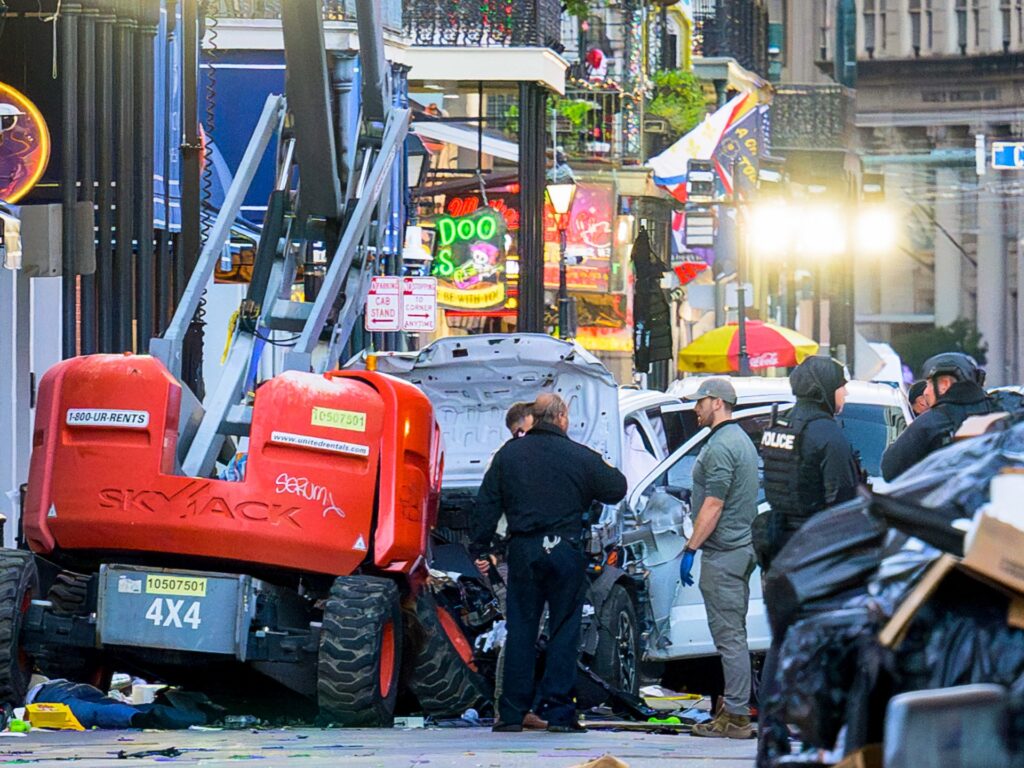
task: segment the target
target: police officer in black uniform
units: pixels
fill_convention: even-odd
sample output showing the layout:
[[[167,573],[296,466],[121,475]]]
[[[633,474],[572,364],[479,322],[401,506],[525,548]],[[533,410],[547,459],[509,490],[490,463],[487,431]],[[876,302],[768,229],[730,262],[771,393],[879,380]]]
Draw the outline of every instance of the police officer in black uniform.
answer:
[[[772,510],[759,516],[754,522],[754,544],[759,564],[766,571],[780,550],[813,515],[831,506],[855,497],[860,473],[853,451],[835,418],[844,405],[846,379],[843,366],[834,359],[824,356],[812,356],[796,367],[789,377],[796,404],[788,413],[776,418],[762,438],[765,492]],[[773,764],[776,757],[789,752],[788,731],[785,724],[768,717],[762,707],[759,720],[757,766],[762,768]],[[784,637],[774,635],[763,665],[761,695],[767,697],[774,689],[779,647]]]
[[[558,395],[544,393],[534,402],[534,426],[523,438],[508,441],[494,456],[477,497],[470,551],[477,556],[490,550],[500,514],[506,514],[510,539],[508,550],[507,632],[503,690],[498,704],[501,720],[494,725],[493,731],[521,731],[523,718],[533,705],[537,637],[544,604],[548,604],[549,626],[545,668],[540,684],[538,715],[548,721],[548,731],[565,732],[586,730],[578,723],[572,694],[578,662],[583,600],[586,592],[585,558],[581,544],[584,516],[594,501],[611,504],[620,501],[627,491],[626,476],[609,465],[596,452],[568,438],[568,407]]]
[[[776,418],[772,426],[764,432],[761,443],[764,462],[764,483],[766,497],[773,510],[756,523],[760,534],[755,542],[762,569],[767,568],[771,560],[799,528],[816,512],[855,497],[859,474],[859,470],[851,447],[835,418],[842,408],[845,398],[846,373],[840,363],[826,356],[811,356],[795,368],[789,379],[797,403],[791,411]]]
[[[971,356],[958,352],[934,355],[925,362],[923,374],[928,383],[929,399],[933,400],[931,409],[917,418],[883,454],[881,465],[883,478],[887,481],[892,480],[934,451],[950,443],[955,433],[969,416],[989,414],[1000,409],[983,388],[985,373]]]

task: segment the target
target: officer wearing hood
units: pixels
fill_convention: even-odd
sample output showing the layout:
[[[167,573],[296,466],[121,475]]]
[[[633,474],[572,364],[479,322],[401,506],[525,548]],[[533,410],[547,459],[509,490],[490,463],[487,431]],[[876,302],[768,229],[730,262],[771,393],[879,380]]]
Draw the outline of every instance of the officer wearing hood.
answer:
[[[925,361],[923,374],[927,384],[926,394],[932,405],[931,409],[913,421],[894,443],[883,454],[881,467],[884,480],[891,481],[932,452],[951,442],[954,434],[969,416],[987,414],[1001,409],[983,388],[985,373],[971,356],[963,353],[953,352],[936,355]]]
[[[860,474],[852,449],[835,418],[844,405],[846,378],[842,364],[826,356],[811,356],[795,368],[789,379],[797,404],[788,413],[778,416],[762,438],[765,494],[773,510],[755,523],[755,546],[761,566],[765,568],[794,533],[814,514],[833,505],[854,498]]]
[[[835,417],[843,408],[847,380],[842,364],[827,356],[812,356],[796,367],[789,377],[796,404],[789,412],[775,419],[773,425],[763,433],[764,487],[771,510],[755,519],[753,534],[755,551],[762,569],[767,571],[773,559],[804,523],[817,513],[831,506],[855,498],[860,471],[851,447]],[[761,709],[759,715],[757,768],[775,764],[775,757],[789,752],[787,727]],[[774,695],[779,651],[784,636],[773,634],[772,643],[764,661],[761,696]]]

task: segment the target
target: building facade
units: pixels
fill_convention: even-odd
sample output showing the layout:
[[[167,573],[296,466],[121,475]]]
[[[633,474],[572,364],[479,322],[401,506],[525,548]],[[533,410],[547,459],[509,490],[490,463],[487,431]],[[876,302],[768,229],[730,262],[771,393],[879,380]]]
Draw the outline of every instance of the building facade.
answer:
[[[993,141],[1020,139],[1024,125],[1024,2],[1020,0],[856,0],[856,119],[858,147],[866,171],[884,172],[886,200],[907,222],[899,250],[886,259],[856,270],[856,316],[859,330],[869,338],[885,341],[930,325],[945,326],[962,317],[976,324],[987,346],[988,381],[994,385],[1020,381],[1024,354],[1018,274],[1022,264],[1020,184],[1016,170],[995,170],[977,147],[982,140],[990,150]],[[785,28],[783,49],[779,54],[783,82],[823,82],[831,72],[835,46],[836,0],[774,0],[771,19]]]

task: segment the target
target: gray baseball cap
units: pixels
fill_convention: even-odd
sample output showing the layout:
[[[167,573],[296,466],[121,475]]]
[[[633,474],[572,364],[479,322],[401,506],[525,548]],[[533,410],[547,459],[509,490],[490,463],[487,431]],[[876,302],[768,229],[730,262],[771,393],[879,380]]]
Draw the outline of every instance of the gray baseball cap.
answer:
[[[734,406],[737,401],[737,395],[733,386],[728,380],[721,378],[709,378],[702,382],[695,393],[684,397],[684,399],[691,401],[697,401],[709,397],[718,398]]]

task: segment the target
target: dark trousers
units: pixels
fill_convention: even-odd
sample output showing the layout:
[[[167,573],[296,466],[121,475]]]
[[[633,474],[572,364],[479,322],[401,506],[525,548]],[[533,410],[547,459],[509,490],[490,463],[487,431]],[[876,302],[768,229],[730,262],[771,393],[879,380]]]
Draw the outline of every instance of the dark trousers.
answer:
[[[519,723],[533,705],[538,630],[545,602],[549,611],[549,633],[544,670],[538,692],[539,705],[537,714],[553,725],[568,725],[576,720],[573,696],[580,642],[582,605],[585,592],[585,560],[580,548],[564,539],[548,553],[543,548],[544,536],[513,536],[508,549],[509,582],[507,596],[507,632],[503,690],[498,704],[502,722]]]

